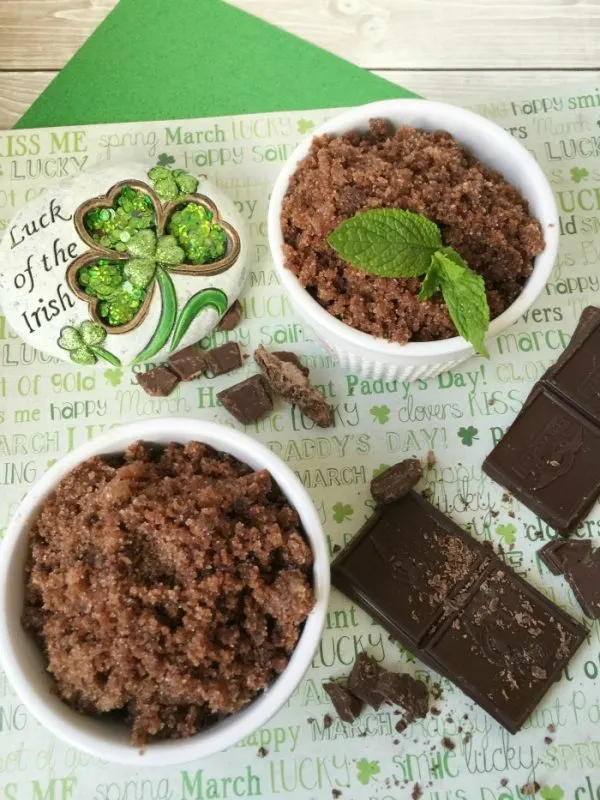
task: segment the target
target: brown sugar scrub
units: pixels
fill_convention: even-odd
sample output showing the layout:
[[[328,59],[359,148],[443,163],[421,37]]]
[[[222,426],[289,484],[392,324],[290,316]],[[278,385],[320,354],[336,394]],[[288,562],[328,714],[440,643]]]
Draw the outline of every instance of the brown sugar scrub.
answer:
[[[395,129],[384,119],[372,119],[367,132],[353,131],[341,136],[324,135],[314,139],[310,151],[290,179],[281,214],[285,262],[311,296],[331,314],[357,330],[398,343],[444,339],[456,335],[456,329],[439,294],[423,302],[418,300],[422,279],[380,277],[355,268],[339,257],[326,239],[344,221],[365,210],[387,208],[405,209],[428,218],[440,227],[444,245],[453,247],[475,272],[483,276],[491,318],[496,317],[515,301],[532,271],[534,257],[544,250],[544,237],[538,220],[531,215],[523,195],[496,171],[487,168],[445,131],[427,132],[403,125]]]
[[[130,446],[121,457],[93,457],[74,469],[45,501],[31,531],[23,625],[35,634],[44,651],[60,697],[83,714],[121,716],[131,727],[131,743],[139,747],[152,738],[184,738],[247,705],[285,669],[314,603],[311,574],[313,557],[296,513],[266,470],[256,472],[235,458],[197,442],[158,448],[139,442]]]

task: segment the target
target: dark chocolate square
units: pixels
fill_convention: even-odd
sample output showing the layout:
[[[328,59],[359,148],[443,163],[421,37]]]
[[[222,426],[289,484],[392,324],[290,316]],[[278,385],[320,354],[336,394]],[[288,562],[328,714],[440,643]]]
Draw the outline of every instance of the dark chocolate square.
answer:
[[[182,380],[187,381],[195,379],[201,376],[206,368],[205,358],[204,354],[197,345],[191,345],[169,356],[167,364]]]
[[[216,394],[218,398],[230,414],[243,424],[250,424],[257,421],[272,410],[273,404],[263,379],[260,375],[255,375]]]
[[[487,557],[487,551],[474,540],[469,540],[458,526],[414,492],[409,492],[403,499],[384,506],[368,520],[348,547],[342,551],[332,565],[333,583],[380,621],[396,638],[418,644],[444,610],[448,598],[465,587]]]
[[[242,364],[242,360],[240,348],[237,342],[228,342],[218,347],[205,352],[205,358],[207,370],[214,376],[225,374],[239,368]]]
[[[449,675],[461,675],[461,689],[512,732],[518,731],[534,707],[541,699],[584,638],[584,630],[516,575],[494,564],[464,608],[446,621],[425,648],[428,655]]]
[[[484,462],[483,469],[491,477],[509,490],[531,510],[538,514],[560,533],[566,534],[573,530],[584,518],[600,492],[600,430],[585,417],[548,390],[541,388],[518,417],[503,438]]]
[[[149,396],[165,397],[171,394],[180,381],[179,377],[165,365],[159,365],[143,373],[138,373],[136,376],[138,383]]]

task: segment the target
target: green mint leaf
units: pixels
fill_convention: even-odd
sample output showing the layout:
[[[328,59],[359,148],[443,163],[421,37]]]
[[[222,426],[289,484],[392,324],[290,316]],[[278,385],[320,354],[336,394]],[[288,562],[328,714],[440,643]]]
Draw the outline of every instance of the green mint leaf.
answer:
[[[359,213],[341,223],[329,236],[328,242],[340,257],[356,268],[382,277],[414,277],[426,273],[430,267],[433,254],[442,247],[441,233],[437,225],[423,216],[406,210],[394,209],[374,209]]]
[[[429,299],[437,292],[441,289],[441,271],[439,263],[433,257],[431,264],[424,278],[418,298],[419,301],[424,301]]]
[[[452,320],[459,334],[474,346],[475,351],[489,358],[485,342],[485,335],[488,328],[490,316],[483,277],[468,268],[460,256],[449,248],[436,252],[433,259],[440,269],[442,293]]]

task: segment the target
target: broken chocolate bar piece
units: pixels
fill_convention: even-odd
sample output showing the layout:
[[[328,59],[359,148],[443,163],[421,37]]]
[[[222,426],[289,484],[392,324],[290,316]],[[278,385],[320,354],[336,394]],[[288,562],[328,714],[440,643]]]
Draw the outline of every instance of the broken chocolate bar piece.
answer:
[[[224,406],[230,414],[243,424],[250,424],[257,421],[273,409],[273,404],[264,381],[260,375],[255,375],[218,393],[217,398]]]
[[[333,425],[333,410],[322,393],[312,385],[302,370],[294,363],[281,358],[261,345],[254,353],[254,357],[272,389],[289,403],[296,405],[302,412],[319,426],[324,428]]]
[[[169,356],[167,363],[170,369],[178,375],[181,380],[188,381],[198,378],[203,374],[206,368],[205,356],[203,351],[196,345],[191,345]]]
[[[358,718],[361,713],[363,706],[363,702],[340,683],[329,682],[323,684],[323,688],[330,697],[335,709],[339,716],[344,722],[351,723]]]
[[[391,672],[382,669],[377,687],[387,701],[403,709],[405,713],[404,722],[409,726],[415,719],[425,717],[428,711],[429,701],[429,693],[425,683],[414,678],[410,675]]]
[[[174,373],[165,365],[159,365],[143,373],[137,373],[136,378],[138,383],[141,387],[148,395],[156,397],[165,397],[171,394],[180,381],[179,376]]]
[[[484,462],[483,469],[489,476],[508,489],[531,510],[536,513],[560,534],[567,535],[576,528],[585,517],[600,493],[600,428],[557,394],[542,386],[536,389],[536,396],[516,419],[505,435]]]
[[[242,366],[242,360],[240,348],[237,342],[228,342],[220,346],[204,352],[205,353],[206,368],[213,376],[217,376],[228,373]]]
[[[301,362],[297,354],[293,352],[289,351],[272,351],[272,355],[277,356],[281,360],[296,365],[302,372],[306,376],[308,376],[310,372],[309,368],[304,366]]]
[[[426,664],[448,678],[511,732],[518,731],[586,637],[586,630],[511,570],[489,549],[477,541],[412,490],[399,501],[381,506],[332,564],[332,583],[387,629],[390,634]]]
[[[220,332],[225,331],[230,331],[236,328],[240,321],[243,315],[243,309],[241,304],[237,299],[224,315],[216,327],[216,331]]]
[[[401,498],[418,483],[423,473],[421,462],[417,459],[407,459],[390,467],[372,479],[370,487],[373,498],[380,503],[387,503]]]
[[[591,552],[592,546],[590,540],[573,540],[558,539],[549,542],[537,551],[537,555],[554,576],[563,574],[570,564],[576,563],[587,558]]]
[[[380,678],[380,669],[376,661],[365,652],[361,652],[357,656],[347,681],[347,687],[349,691],[365,703],[374,709],[378,710],[385,698],[378,687],[378,683]]]

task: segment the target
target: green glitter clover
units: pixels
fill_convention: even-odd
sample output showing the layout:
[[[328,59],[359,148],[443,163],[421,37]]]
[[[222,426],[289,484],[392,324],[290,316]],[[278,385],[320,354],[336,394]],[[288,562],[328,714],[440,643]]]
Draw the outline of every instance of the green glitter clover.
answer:
[[[156,193],[162,202],[176,201],[187,197],[194,194],[198,187],[198,179],[181,169],[172,170],[165,166],[156,166],[148,172],[148,176],[153,184]]]
[[[155,213],[151,198],[144,193],[126,185],[117,197],[112,208],[100,207],[91,210],[85,215],[84,225],[94,241],[106,248],[122,252],[126,252],[128,243],[133,236],[141,230],[155,228],[156,224]]]
[[[213,214],[201,205],[191,203],[174,213],[169,223],[168,230],[175,238],[180,246],[184,249],[187,260],[193,264],[205,264],[217,261],[225,255],[227,248],[227,236],[222,227],[212,221]]]
[[[100,325],[90,320],[85,320],[78,328],[71,326],[66,326],[62,328],[57,342],[59,347],[69,352],[70,359],[75,363],[83,365],[94,365],[100,358],[115,366],[120,366],[120,360],[101,346],[107,335],[106,330]]]

